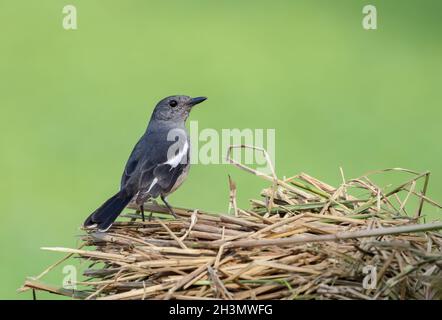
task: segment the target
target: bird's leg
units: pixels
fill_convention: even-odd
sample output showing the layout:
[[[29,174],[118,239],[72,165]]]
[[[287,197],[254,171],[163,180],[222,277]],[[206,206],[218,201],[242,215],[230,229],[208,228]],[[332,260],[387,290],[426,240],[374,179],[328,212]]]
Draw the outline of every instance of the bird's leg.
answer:
[[[171,214],[177,219],[178,217],[177,216],[170,205],[167,201],[165,196],[161,195],[161,199],[168,209],[170,213]]]
[[[140,210],[142,218],[142,221],[145,222],[144,208],[144,204],[141,204],[140,206]]]
[[[138,205],[139,209],[138,211],[137,209],[137,213],[141,213],[142,221],[145,222],[144,208],[144,204],[146,200],[145,196],[141,193],[139,192],[136,197],[135,202]]]

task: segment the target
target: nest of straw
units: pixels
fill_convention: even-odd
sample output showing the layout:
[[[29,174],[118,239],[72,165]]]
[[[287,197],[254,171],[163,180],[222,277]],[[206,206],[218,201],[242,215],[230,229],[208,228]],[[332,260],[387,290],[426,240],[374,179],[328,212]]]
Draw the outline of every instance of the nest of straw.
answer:
[[[75,249],[55,247],[43,249],[67,253],[62,260],[51,266],[38,277],[28,278],[21,290],[41,290],[81,299],[347,299],[440,299],[442,290],[442,236],[437,230],[442,229],[442,222],[422,223],[423,209],[431,206],[441,209],[440,205],[425,195],[428,186],[429,172],[419,173],[401,169],[384,170],[409,174],[411,178],[388,191],[378,186],[366,175],[356,179],[346,180],[338,187],[333,187],[304,173],[287,179],[278,179],[272,168],[270,176],[231,160],[234,165],[270,181],[270,187],[262,191],[261,199],[251,201],[251,209],[240,209],[236,203],[236,185],[229,177],[231,214],[220,214],[191,209],[174,208],[179,220],[169,216],[165,207],[152,203],[145,204],[146,210],[153,212],[152,220],[143,222],[136,212],[125,214],[106,234],[90,231],[83,235],[81,247]],[[73,284],[73,289],[49,285],[40,280],[57,265],[73,257],[80,257],[87,266],[84,272],[85,280]]]

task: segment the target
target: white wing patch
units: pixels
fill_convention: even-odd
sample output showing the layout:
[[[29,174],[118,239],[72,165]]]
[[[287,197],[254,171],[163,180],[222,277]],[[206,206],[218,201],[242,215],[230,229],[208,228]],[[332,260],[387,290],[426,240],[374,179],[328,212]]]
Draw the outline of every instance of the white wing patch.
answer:
[[[189,148],[189,145],[187,141],[186,141],[182,149],[173,157],[163,164],[167,164],[171,166],[171,169],[177,167],[179,163],[183,160],[183,158],[187,156],[187,152]]]
[[[153,187],[158,181],[158,178],[154,178],[149,188],[146,193],[149,193],[150,191]]]

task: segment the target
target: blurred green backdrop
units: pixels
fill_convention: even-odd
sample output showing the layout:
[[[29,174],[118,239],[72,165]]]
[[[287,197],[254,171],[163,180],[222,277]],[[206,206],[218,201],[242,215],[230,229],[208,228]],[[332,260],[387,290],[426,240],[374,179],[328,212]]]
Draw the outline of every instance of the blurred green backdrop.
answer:
[[[369,170],[398,166],[422,171],[432,170],[429,195],[440,202],[442,187],[441,149],[442,51],[442,1],[310,1],[209,1],[205,0],[133,1],[47,0],[43,1],[1,0],[0,5],[0,103],[1,117],[0,252],[0,298],[31,298],[30,292],[18,295],[16,291],[27,275],[36,275],[62,255],[39,251],[40,246],[75,246],[83,219],[117,189],[122,169],[132,147],[143,131],[155,103],[165,96],[178,93],[209,96],[209,100],[191,115],[191,120],[199,120],[199,128],[276,128],[276,159],[278,176],[289,176],[303,171],[333,184],[340,183],[339,165],[344,168],[347,177],[359,176]],[[195,165],[183,187],[169,199],[174,205],[226,211],[228,202],[227,173],[231,174],[237,183],[240,206],[247,207],[249,198],[256,197],[265,182],[227,165]],[[362,28],[362,7],[367,4],[375,4],[378,11],[378,30],[368,32]],[[68,32],[62,28],[62,7],[68,4],[74,4],[78,11],[78,30]],[[58,284],[63,275],[59,269],[46,279]],[[434,217],[441,212],[428,212]]]

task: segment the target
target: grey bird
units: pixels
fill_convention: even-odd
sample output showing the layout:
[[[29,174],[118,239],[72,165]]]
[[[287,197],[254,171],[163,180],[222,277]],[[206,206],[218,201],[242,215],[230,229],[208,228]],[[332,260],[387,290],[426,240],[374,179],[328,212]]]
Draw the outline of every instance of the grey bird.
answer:
[[[156,105],[146,130],[135,146],[127,162],[121,179],[120,190],[97,209],[84,221],[84,228],[96,228],[103,233],[109,229],[118,216],[133,198],[139,208],[144,221],[144,209],[143,205],[148,199],[160,197],[172,215],[176,216],[166,197],[177,189],[187,177],[190,165],[190,142],[185,123],[192,108],[208,98],[200,97],[193,98],[182,95],[166,97]]]

